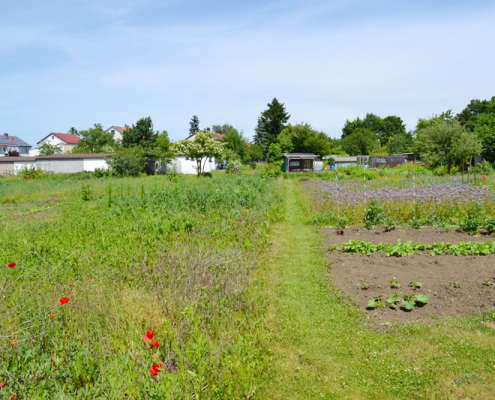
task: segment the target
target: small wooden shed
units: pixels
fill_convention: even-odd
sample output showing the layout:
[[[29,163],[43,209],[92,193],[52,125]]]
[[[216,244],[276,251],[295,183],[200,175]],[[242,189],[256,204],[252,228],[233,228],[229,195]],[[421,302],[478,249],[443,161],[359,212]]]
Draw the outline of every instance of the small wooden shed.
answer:
[[[282,165],[282,172],[314,172],[314,162],[320,157],[312,153],[284,153],[284,161]]]

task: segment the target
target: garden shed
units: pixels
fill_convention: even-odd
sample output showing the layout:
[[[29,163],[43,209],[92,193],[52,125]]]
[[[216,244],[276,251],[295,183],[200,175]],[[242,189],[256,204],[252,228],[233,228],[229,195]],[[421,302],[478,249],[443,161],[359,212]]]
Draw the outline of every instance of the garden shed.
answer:
[[[312,153],[284,153],[284,161],[281,168],[283,172],[314,172],[315,167],[315,163],[319,157],[319,156]]]
[[[355,166],[359,163],[357,157],[353,156],[351,157],[336,157],[334,158],[335,164],[334,164],[336,169],[341,168],[346,168],[350,166]]]

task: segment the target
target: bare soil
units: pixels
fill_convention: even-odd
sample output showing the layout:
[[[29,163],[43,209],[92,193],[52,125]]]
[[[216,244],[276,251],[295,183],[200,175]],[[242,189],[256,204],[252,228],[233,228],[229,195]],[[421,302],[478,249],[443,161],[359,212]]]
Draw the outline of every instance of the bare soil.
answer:
[[[370,257],[358,254],[349,254],[338,251],[328,253],[333,281],[348,298],[352,298],[370,316],[370,325],[381,326],[397,322],[428,321],[446,315],[469,315],[483,313],[495,309],[495,286],[487,286],[482,283],[486,278],[495,283],[495,255],[481,256],[454,256],[450,255],[434,256],[427,254],[420,254],[403,257],[387,257],[383,254],[379,253]],[[377,234],[358,227],[344,229],[344,235],[337,235],[337,228],[323,228],[327,247],[336,244],[341,245],[351,240],[360,240],[376,243],[395,243],[399,238],[404,242],[410,241],[426,244],[441,242],[457,243],[461,241],[489,241],[495,238],[487,236],[470,236],[463,233],[430,227],[418,231],[408,227],[402,232],[398,229],[383,233],[383,229],[376,229]],[[367,301],[382,294],[384,301],[387,296],[396,294],[400,290],[404,295],[423,294],[429,296],[429,303],[422,307],[415,307],[411,312],[401,308],[367,308]],[[420,281],[423,285],[421,289],[415,289],[407,285],[413,281]],[[400,289],[393,289],[390,284],[390,280],[397,280],[401,285]],[[370,285],[369,289],[365,290],[355,286],[363,282]],[[460,288],[454,288],[451,282],[460,282]]]

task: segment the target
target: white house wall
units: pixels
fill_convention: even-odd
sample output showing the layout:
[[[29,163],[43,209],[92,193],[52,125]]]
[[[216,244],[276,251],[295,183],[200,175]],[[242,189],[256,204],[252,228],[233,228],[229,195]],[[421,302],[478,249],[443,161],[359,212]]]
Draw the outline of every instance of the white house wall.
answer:
[[[177,172],[184,174],[193,175],[197,175],[197,164],[196,160],[188,160],[183,156],[179,156],[171,163],[177,168]],[[210,159],[202,158],[202,165],[204,165],[204,172],[210,172],[216,169],[216,160],[213,156],[210,163]],[[206,164],[205,162],[206,159]]]
[[[96,168],[107,170],[109,167],[107,162],[106,159],[84,159],[83,162],[83,167],[84,171],[95,171]]]

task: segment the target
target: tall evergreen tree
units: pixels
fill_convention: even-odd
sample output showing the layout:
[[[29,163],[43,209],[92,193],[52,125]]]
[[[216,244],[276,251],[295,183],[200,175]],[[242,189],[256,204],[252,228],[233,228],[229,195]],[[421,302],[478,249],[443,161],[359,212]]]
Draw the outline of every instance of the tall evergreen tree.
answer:
[[[264,153],[265,152],[266,152],[268,146],[267,145],[266,133],[261,117],[258,117],[258,121],[257,125],[254,130],[255,132],[253,139],[253,143],[262,147]]]
[[[285,128],[290,116],[286,111],[284,104],[279,102],[275,97],[268,105],[268,110],[263,111],[260,118],[264,129],[266,133],[266,145],[268,146],[273,143],[276,143],[277,138],[281,131]]]
[[[189,131],[190,135],[192,135],[198,131],[199,131],[199,122],[200,124],[199,118],[195,115],[194,114],[190,121],[190,127]]]

